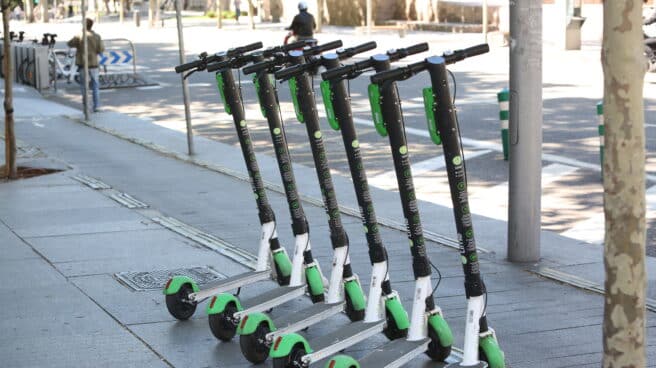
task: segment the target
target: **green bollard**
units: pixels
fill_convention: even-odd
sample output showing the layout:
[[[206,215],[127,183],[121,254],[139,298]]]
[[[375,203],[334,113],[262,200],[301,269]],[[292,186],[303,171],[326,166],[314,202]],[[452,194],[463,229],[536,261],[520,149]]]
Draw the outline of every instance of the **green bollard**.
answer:
[[[504,160],[508,161],[508,150],[509,138],[508,134],[509,118],[509,90],[505,88],[497,94],[499,105],[500,110],[499,114],[501,125],[501,135],[503,150],[503,154]]]
[[[598,102],[596,106],[597,115],[598,121],[598,131],[600,142],[600,159],[602,176],[603,176],[604,154],[604,147],[605,145],[604,140],[605,130],[604,123],[603,106],[603,102]]]

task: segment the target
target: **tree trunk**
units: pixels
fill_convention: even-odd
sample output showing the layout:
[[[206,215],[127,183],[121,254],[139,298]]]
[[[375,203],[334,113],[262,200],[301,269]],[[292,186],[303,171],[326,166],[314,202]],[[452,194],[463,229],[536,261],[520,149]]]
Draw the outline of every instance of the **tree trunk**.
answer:
[[[155,25],[156,19],[155,21],[156,9],[157,5],[155,0],[150,0],[149,3],[148,17],[149,25],[150,28],[154,28],[156,24]]]
[[[16,144],[14,128],[13,101],[13,79],[9,76],[13,76],[13,70],[10,41],[9,36],[10,31],[9,27],[10,15],[11,10],[9,6],[10,0],[2,0],[2,13],[4,41],[3,45],[4,49],[3,65],[5,95],[4,101],[5,119],[5,153],[6,159],[4,175],[10,179],[14,179],[17,177],[16,156]]]
[[[42,12],[42,19],[43,23],[48,23],[49,21],[48,2],[48,0],[41,0]]]
[[[251,29],[255,29],[254,16],[254,10],[255,8],[253,4],[252,0],[248,0],[249,16],[249,25]]]
[[[217,28],[222,28],[222,10],[221,1],[219,0],[215,0],[214,5],[214,10],[217,17]]]
[[[324,0],[318,0],[317,3],[317,7],[316,28],[316,33],[320,33],[322,29],[323,20],[324,6]]]
[[[604,23],[602,53],[602,62],[604,73],[604,98],[605,150],[603,166],[605,229],[605,303],[603,329],[603,368],[646,367],[645,342],[645,300],[646,294],[645,245],[646,239],[645,216],[645,141],[644,132],[643,85],[646,63],[643,53],[642,28],[642,4],[635,0],[604,1]]]
[[[26,1],[25,4],[25,12],[26,22],[29,23],[34,23],[35,19],[34,18],[33,3],[30,1]]]

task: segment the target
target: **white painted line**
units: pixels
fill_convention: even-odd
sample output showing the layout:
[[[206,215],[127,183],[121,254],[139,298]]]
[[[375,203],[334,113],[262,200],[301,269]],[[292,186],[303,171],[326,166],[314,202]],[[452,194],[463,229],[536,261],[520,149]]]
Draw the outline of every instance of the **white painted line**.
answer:
[[[484,190],[478,191],[470,198],[470,207],[474,213],[499,220],[507,221],[508,199],[508,190],[509,192],[508,182],[503,183]],[[544,187],[550,183],[562,177],[570,174],[578,170],[578,168],[571,166],[555,163],[542,168],[541,182],[541,186]]]
[[[191,87],[208,87],[213,85],[210,83],[204,83],[200,82],[198,83],[189,83],[188,86]]]
[[[422,161],[412,165],[411,168],[413,176],[417,177],[427,173],[439,171],[445,167],[445,160],[443,155],[438,156]],[[383,188],[394,188],[397,184],[396,175],[394,171],[390,171],[371,177],[370,184]],[[492,152],[489,150],[485,150],[473,151],[465,150],[464,154],[465,160],[468,160]]]
[[[154,86],[147,86],[137,87],[134,89],[141,90],[154,90],[161,89],[164,87],[161,85],[156,85]]]
[[[560,235],[562,235],[571,238],[584,241],[595,244],[601,244],[604,242],[605,232],[605,218],[602,207],[602,212],[595,215],[585,220],[579,222],[574,226]],[[646,216],[648,219],[652,219],[656,218],[656,185],[647,189],[645,193],[646,201]]]
[[[656,128],[656,124],[645,124],[645,127],[649,127]]]
[[[543,154],[542,159],[549,162],[558,163],[569,166],[588,169],[599,172],[601,171],[600,164],[592,164],[578,160],[550,154]],[[473,147],[477,149],[485,149],[502,152],[502,145],[499,143],[495,143],[462,137],[462,142],[463,146]],[[415,129],[417,128],[406,127],[406,133],[408,134],[430,138],[429,133],[425,130]],[[354,123],[361,125],[368,126],[373,128],[373,123],[369,120],[354,117],[353,119]],[[656,175],[646,175],[647,180],[654,181],[656,182]]]

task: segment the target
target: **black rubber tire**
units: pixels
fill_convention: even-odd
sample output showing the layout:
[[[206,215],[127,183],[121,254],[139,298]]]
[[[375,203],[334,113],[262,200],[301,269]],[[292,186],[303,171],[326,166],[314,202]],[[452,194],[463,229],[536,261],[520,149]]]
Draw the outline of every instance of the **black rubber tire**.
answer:
[[[232,302],[227,304],[223,312],[209,315],[209,319],[208,319],[211,332],[216,338],[222,341],[230,341],[235,336],[238,324],[233,321],[232,317],[238,310],[234,302]]]
[[[444,347],[440,344],[438,335],[433,329],[429,327],[428,330],[428,336],[431,340],[428,346],[426,353],[433,361],[443,362],[448,358],[452,350],[451,346]]]
[[[240,345],[242,353],[248,361],[254,364],[259,364],[265,361],[269,355],[270,347],[266,342],[266,336],[271,330],[266,322],[261,322],[252,334],[244,335],[240,335]]]
[[[401,330],[397,325],[391,314],[386,310],[386,326],[383,332],[390,341],[395,339],[404,338],[407,336],[408,330],[406,329]]]
[[[190,318],[195,312],[196,308],[196,304],[188,302],[188,295],[194,291],[190,283],[186,283],[181,286],[177,293],[169,295],[166,295],[166,305],[169,312],[172,316],[179,320],[186,320]]]
[[[349,319],[353,322],[360,321],[364,319],[365,315],[365,309],[360,310],[356,310],[353,306],[352,301],[348,293],[345,292],[345,312]]]
[[[307,354],[304,347],[302,343],[296,343],[292,348],[289,355],[279,358],[273,358],[273,368],[296,368],[302,366],[301,361],[302,357]]]

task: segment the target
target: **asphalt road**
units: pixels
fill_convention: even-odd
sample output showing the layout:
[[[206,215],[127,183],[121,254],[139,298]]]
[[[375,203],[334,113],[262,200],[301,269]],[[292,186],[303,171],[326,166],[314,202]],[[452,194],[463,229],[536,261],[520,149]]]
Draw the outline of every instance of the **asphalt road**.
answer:
[[[542,228],[592,242],[603,242],[603,191],[599,166],[599,142],[595,107],[603,93],[603,77],[599,60],[599,46],[585,44],[582,51],[563,52],[546,43],[544,51],[543,80],[543,175]],[[507,215],[507,192],[508,164],[496,146],[500,144],[497,93],[508,84],[508,48],[493,46],[490,53],[455,65],[451,68],[456,81],[456,103],[465,150],[472,211],[502,219]],[[176,129],[185,129],[179,75],[174,73],[173,66],[179,63],[175,29],[171,24],[162,29],[112,28],[111,24],[100,24],[99,31],[105,38],[126,37],[133,41],[137,50],[139,73],[156,86],[104,90],[101,96],[104,108],[151,118],[158,123]],[[430,170],[430,163],[441,154],[441,149],[428,139],[420,89],[429,85],[428,74],[424,74],[398,84],[405,116],[409,145],[420,199],[439,202],[448,200],[446,173]],[[372,125],[366,91],[369,77],[365,75],[349,83],[359,137],[371,184],[395,190],[388,140],[378,135]],[[232,118],[224,112],[212,75],[202,71],[189,77],[194,133],[237,146]],[[267,25],[268,29],[255,31],[228,25],[223,31],[199,23],[185,28],[189,61],[201,51],[214,52],[262,39],[266,46],[280,43],[284,34],[279,25]],[[380,50],[405,46],[424,41],[430,42],[432,55],[445,50],[469,46],[480,42],[480,36],[427,33],[412,33],[404,40],[393,34],[375,34]],[[297,163],[313,166],[305,127],[295,120],[287,84],[279,84],[278,91],[292,158]],[[647,189],[656,197],[656,74],[647,75],[644,89],[648,180]],[[252,138],[257,151],[273,155],[268,129],[261,115],[250,78],[241,75],[242,95],[248,118],[257,122],[250,125]],[[329,161],[334,172],[349,175],[340,134],[331,130],[322,118]],[[346,46],[362,43],[372,38],[339,28],[332,28],[318,37],[323,42],[341,38]],[[51,98],[80,107],[78,87],[74,85],[60,85],[61,91]],[[648,254],[656,255],[656,205],[652,200],[648,223]],[[420,55],[409,59],[418,60]]]

